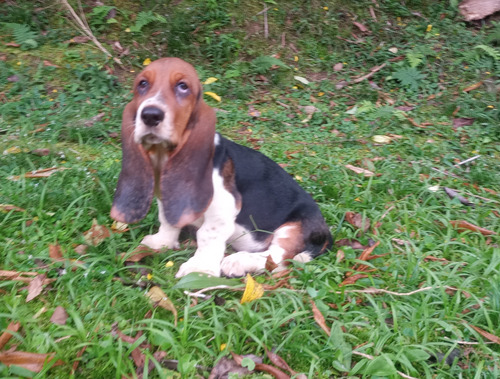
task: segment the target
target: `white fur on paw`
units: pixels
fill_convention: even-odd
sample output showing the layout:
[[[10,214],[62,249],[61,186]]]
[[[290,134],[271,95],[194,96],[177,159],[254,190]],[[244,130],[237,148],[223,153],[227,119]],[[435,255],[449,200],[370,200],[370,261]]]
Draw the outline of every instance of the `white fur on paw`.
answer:
[[[176,275],[176,278],[179,278],[193,272],[203,273],[218,277],[220,276],[220,263],[209,262],[208,260],[195,257],[192,257],[186,262],[182,264],[179,270]]]
[[[167,241],[161,233],[155,233],[157,234],[148,235],[141,240],[141,244],[146,246],[152,249],[158,250],[164,248],[175,249],[179,249],[180,246],[178,241]]]
[[[266,262],[267,257],[260,253],[238,252],[228,256],[224,258],[221,264],[221,271],[224,276],[233,277],[241,277],[248,273],[256,272],[264,270]]]

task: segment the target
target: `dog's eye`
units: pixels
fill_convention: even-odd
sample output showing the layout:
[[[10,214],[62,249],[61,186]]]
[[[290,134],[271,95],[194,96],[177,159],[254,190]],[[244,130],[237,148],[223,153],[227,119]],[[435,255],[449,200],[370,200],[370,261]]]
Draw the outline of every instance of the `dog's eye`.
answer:
[[[186,83],[181,81],[182,82],[177,83],[176,88],[176,90],[178,93],[183,95],[188,93],[189,92],[189,88],[187,84]]]
[[[138,86],[139,91],[143,92],[144,91],[149,87],[149,82],[146,80],[144,79],[139,81]]]

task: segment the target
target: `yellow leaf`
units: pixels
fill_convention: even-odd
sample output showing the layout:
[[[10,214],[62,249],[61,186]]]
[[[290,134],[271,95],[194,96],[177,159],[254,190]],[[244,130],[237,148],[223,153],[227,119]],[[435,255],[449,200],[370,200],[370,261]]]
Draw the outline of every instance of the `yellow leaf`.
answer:
[[[121,233],[125,232],[128,228],[128,224],[122,222],[114,221],[111,226],[111,229],[115,232]]]
[[[174,262],[172,261],[168,261],[165,265],[166,269],[167,268],[174,266]]]
[[[240,302],[242,304],[258,299],[263,296],[264,290],[261,284],[256,282],[255,281],[251,276],[250,274],[247,274],[246,279],[246,287],[243,295]]]
[[[10,154],[17,154],[22,152],[22,151],[19,147],[15,146],[9,148],[5,150],[4,150],[3,154],[5,155]]]
[[[219,102],[221,101],[221,97],[215,93],[213,92],[204,92],[204,94],[209,96],[213,98],[214,99]]]
[[[150,64],[151,63],[151,59],[150,58],[146,58],[143,63],[144,66],[146,66]]]
[[[215,82],[219,79],[214,77],[210,77],[206,79],[203,83],[205,85],[207,85]]]
[[[391,142],[392,140],[389,136],[381,135],[374,135],[372,138],[373,141],[380,144],[387,144]]]
[[[153,275],[150,273],[147,274],[147,279],[150,280],[153,278]]]
[[[220,351],[222,351],[226,348],[227,344],[223,343],[220,345]]]
[[[294,56],[294,60],[296,63],[299,59],[299,57],[298,56]]]
[[[432,26],[433,25],[429,24],[426,29],[426,32],[430,32],[432,30]]]
[[[147,295],[150,299],[153,302],[157,305],[167,310],[171,311],[174,315],[175,320],[174,323],[177,327],[177,310],[171,301],[159,286],[154,286],[148,291]]]

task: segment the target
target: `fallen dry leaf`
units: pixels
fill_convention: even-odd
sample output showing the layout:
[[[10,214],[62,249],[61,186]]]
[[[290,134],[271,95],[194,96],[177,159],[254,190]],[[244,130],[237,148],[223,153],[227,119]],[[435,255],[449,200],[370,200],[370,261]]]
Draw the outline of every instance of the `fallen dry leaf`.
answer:
[[[29,172],[25,173],[24,176],[26,178],[44,178],[49,177],[55,173],[61,171],[69,169],[70,168],[64,167],[52,167],[50,168],[42,169]],[[8,179],[14,181],[18,180],[22,177],[17,175],[15,176],[9,176]]]
[[[337,71],[341,71],[343,68],[343,63],[339,63],[341,62],[337,63],[333,66],[333,70],[339,72]]]
[[[230,373],[231,374],[242,376],[250,375],[252,373],[247,368],[243,367],[234,360],[226,357],[222,357],[213,368],[210,373],[208,379],[215,379],[228,378]],[[262,359],[254,355],[246,355],[241,358],[248,358],[252,359],[256,363],[262,363]]]
[[[312,307],[314,319],[316,322],[323,330],[329,337],[331,334],[331,330],[326,324],[325,318],[317,307],[313,300],[310,300],[311,305]]]
[[[91,228],[86,232],[84,234],[84,238],[86,242],[90,245],[97,246],[103,241],[110,236],[110,230],[105,226],[99,225],[96,219],[93,219]]]
[[[482,329],[468,323],[465,323],[472,328],[477,332],[490,341],[496,343],[496,344],[500,344],[500,337],[497,336],[485,331]]]
[[[56,244],[49,244],[49,257],[55,260],[63,260],[63,257],[60,245]]]
[[[463,88],[463,92],[469,92],[473,90],[477,89],[482,86],[483,82],[481,80],[480,82],[473,84],[469,86],[464,89]]]
[[[345,219],[348,223],[357,228],[365,232],[370,228],[370,219],[368,218],[364,218],[362,214],[358,213],[350,212],[346,212],[345,215]]]
[[[279,379],[290,379],[290,376],[286,374],[280,370],[272,366],[260,363],[255,363],[255,370],[263,372],[265,372],[272,375],[274,378]],[[232,354],[234,360],[237,364],[241,365],[244,356],[239,355],[232,352],[231,351],[231,356]]]
[[[380,241],[378,241],[370,247],[366,249],[363,251],[358,259],[364,261],[369,260],[369,257],[373,251],[380,243]]]
[[[114,221],[112,224],[111,228],[114,233],[123,233],[129,230],[128,228],[128,224],[122,222]]]
[[[477,226],[468,222],[464,220],[451,220],[450,223],[453,226],[460,232],[462,232],[466,230],[468,230],[481,233],[481,234],[486,236],[489,235],[496,235],[497,233],[493,231]]]
[[[368,170],[358,167],[348,164],[344,166],[346,167],[346,168],[358,174],[362,174],[366,177],[370,177],[375,175],[374,173]]]
[[[271,351],[264,347],[267,356],[271,362],[272,363],[279,368],[283,370],[285,370],[289,372],[293,375],[297,375],[297,372],[296,372],[292,369],[290,367],[284,359],[277,354]]]
[[[452,123],[454,128],[469,126],[473,124],[475,120],[475,118],[453,118]]]
[[[45,148],[41,148],[39,149],[35,149],[30,151],[30,153],[39,156],[46,156],[50,154],[50,149]]]
[[[369,277],[369,275],[365,274],[353,274],[355,275],[351,275],[342,281],[339,285],[339,287],[343,287],[342,286],[355,284],[359,279],[361,279]]]
[[[68,40],[63,43],[74,44],[80,44],[88,42],[90,39],[90,37],[86,36],[76,36]]]
[[[65,325],[68,317],[68,315],[64,308],[61,306],[57,306],[52,315],[50,319],[51,322],[55,324],[61,325]]]
[[[342,239],[335,241],[335,246],[340,247],[344,246],[348,246],[356,250],[363,250],[369,247],[362,244],[358,241],[353,239],[344,238],[346,239]]]
[[[39,274],[35,272],[22,272],[12,271],[0,270],[0,280],[7,280],[20,281],[24,283],[29,283],[33,281],[36,277]],[[57,279],[51,278],[48,278],[44,279],[43,284],[45,285],[52,282],[56,280]]]
[[[172,312],[174,316],[174,325],[177,326],[177,320],[178,314],[177,310],[174,305],[161,288],[157,286],[154,286],[148,291],[147,295],[156,305],[161,307],[167,310]]]
[[[353,23],[361,32],[366,33],[370,33],[370,30],[364,25],[358,22],[354,21],[353,22]]]
[[[44,60],[43,62],[44,66],[49,67],[59,68],[59,66],[47,60]]]
[[[246,279],[246,285],[245,290],[241,299],[240,302],[242,304],[253,301],[260,298],[264,294],[264,290],[262,285],[254,280],[250,274],[247,274]]]
[[[27,211],[25,209],[18,207],[14,205],[8,204],[0,204],[0,211],[8,212],[10,211],[23,212]]]
[[[14,365],[16,366],[20,366],[29,370],[36,373],[40,372],[45,364],[50,362],[54,359],[55,353],[43,354],[33,353],[17,351],[11,352],[0,352],[0,362],[8,366]],[[52,366],[58,366],[63,364],[62,360],[57,360]]]
[[[27,287],[28,293],[26,300],[26,302],[28,302],[32,300],[36,297],[42,292],[44,284],[44,280],[46,279],[46,275],[44,274],[39,274],[31,281],[30,282]]]
[[[0,335],[0,350],[4,349],[3,348],[11,338],[14,335],[11,333],[14,333],[18,331],[20,326],[20,322],[10,322],[5,331]]]
[[[139,245],[133,252],[129,253],[122,253],[121,256],[122,259],[125,259],[126,262],[138,262],[144,258],[158,253],[160,251],[152,249],[144,245]]]

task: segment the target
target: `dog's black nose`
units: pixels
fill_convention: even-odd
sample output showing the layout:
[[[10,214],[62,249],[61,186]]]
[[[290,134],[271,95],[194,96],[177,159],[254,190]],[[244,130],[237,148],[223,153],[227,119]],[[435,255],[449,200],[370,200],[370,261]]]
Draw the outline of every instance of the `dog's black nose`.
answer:
[[[142,110],[141,117],[143,121],[146,125],[150,127],[154,127],[158,125],[164,118],[164,112],[160,109],[156,107],[152,106],[147,106],[149,107],[146,107]]]

